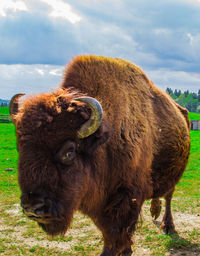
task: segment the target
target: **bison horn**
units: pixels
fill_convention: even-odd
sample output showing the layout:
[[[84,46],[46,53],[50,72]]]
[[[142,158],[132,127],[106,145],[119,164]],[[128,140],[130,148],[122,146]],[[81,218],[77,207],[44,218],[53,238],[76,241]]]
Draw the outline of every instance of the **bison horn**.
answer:
[[[9,107],[9,111],[11,118],[12,122],[15,123],[15,121],[13,117],[13,116],[17,114],[18,110],[18,105],[19,105],[18,101],[19,103],[19,98],[25,95],[26,94],[19,93],[21,94],[17,94],[12,97],[10,101]]]
[[[96,132],[97,130],[100,126],[101,125],[103,112],[101,104],[95,99],[91,97],[80,97],[73,99],[75,100],[86,103],[90,108],[92,112],[91,115],[90,119],[85,123],[82,126],[79,130],[78,133],[78,137],[82,139],[87,137]]]

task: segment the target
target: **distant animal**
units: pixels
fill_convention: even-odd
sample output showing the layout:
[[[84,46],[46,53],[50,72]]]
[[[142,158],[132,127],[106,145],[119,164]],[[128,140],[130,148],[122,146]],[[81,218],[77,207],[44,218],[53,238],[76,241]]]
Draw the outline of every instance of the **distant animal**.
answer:
[[[65,234],[72,220],[73,214],[78,210],[90,217],[103,234],[104,246],[101,256],[127,256],[132,254],[132,242],[131,238],[136,226],[143,202],[147,199],[152,199],[150,208],[151,214],[155,219],[159,216],[161,208],[160,197],[164,197],[166,202],[165,211],[161,227],[168,233],[175,231],[171,211],[171,201],[173,192],[186,166],[190,149],[189,122],[187,110],[178,105],[165,93],[161,91],[151,82],[140,68],[133,64],[122,59],[91,56],[77,56],[67,67],[60,87],[51,92],[29,97],[19,104],[21,94],[15,95],[12,99],[10,105],[10,114],[16,128],[17,146],[19,153],[19,184],[22,192],[21,199],[21,205],[25,214],[30,218],[36,221],[49,235]]]

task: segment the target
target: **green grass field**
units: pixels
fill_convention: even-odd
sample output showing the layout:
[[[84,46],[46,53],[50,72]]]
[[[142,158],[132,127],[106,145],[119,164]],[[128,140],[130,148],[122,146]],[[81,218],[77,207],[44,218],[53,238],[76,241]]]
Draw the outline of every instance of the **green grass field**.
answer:
[[[20,192],[17,181],[17,162],[18,156],[16,148],[16,144],[15,129],[13,124],[2,123],[0,126],[0,190],[0,255],[37,255],[94,255],[99,255],[103,246],[103,242],[100,233],[88,218],[78,213],[74,217],[73,224],[65,236],[51,239],[46,237],[46,234],[39,228],[35,222],[31,221],[24,216],[19,205]],[[164,235],[159,227],[161,216],[159,217],[158,221],[152,222],[149,211],[150,201],[145,202],[143,209],[143,221],[139,224],[134,236],[135,244],[133,248],[135,255],[141,256],[146,255],[200,255],[200,164],[200,131],[191,131],[191,153],[187,167],[179,183],[176,187],[172,207],[177,233],[173,235]],[[190,118],[195,119],[200,118],[200,115],[196,114],[190,113]],[[8,113],[8,108],[0,108],[0,112]],[[13,168],[15,171],[6,171],[7,168]]]
[[[0,114],[9,114],[9,108],[7,107],[0,107]]]
[[[189,116],[190,120],[200,120],[200,114],[196,113],[189,113]]]

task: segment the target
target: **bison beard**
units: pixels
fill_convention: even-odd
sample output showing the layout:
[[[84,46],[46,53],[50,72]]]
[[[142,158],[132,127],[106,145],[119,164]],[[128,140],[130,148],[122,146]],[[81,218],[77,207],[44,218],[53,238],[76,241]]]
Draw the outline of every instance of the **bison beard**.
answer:
[[[160,197],[164,197],[166,202],[165,212],[161,226],[167,234],[174,231],[174,226],[171,211],[171,201],[174,189],[180,178],[186,166],[189,154],[190,145],[189,128],[190,124],[187,110],[179,106],[166,94],[157,89],[140,68],[124,60],[91,56],[79,56],[68,65],[64,79],[59,89],[52,92],[28,98],[19,105],[19,98],[24,94],[19,94],[13,97],[10,104],[10,111],[12,120],[16,126],[17,146],[19,153],[19,183],[22,191],[21,204],[26,215],[37,222],[50,235],[64,234],[69,226],[75,211],[78,210],[90,217],[101,231],[104,239],[104,248],[101,256],[131,256],[131,237],[134,231],[144,200],[152,198],[150,211],[153,218],[157,219],[161,211],[161,204]]]
[[[64,223],[60,221],[55,221],[53,222],[44,224],[39,222],[38,223],[47,234],[54,236],[59,235],[63,235],[65,234],[67,229],[68,229],[69,225]]]

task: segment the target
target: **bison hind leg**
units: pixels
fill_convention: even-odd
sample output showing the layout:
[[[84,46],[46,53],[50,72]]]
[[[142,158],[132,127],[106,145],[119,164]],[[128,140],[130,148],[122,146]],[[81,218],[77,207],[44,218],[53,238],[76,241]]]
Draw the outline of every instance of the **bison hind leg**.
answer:
[[[171,234],[175,232],[175,227],[173,221],[173,219],[171,211],[171,201],[174,190],[174,188],[171,190],[164,196],[166,204],[165,207],[165,211],[163,219],[160,227],[161,227],[166,234]]]
[[[162,204],[161,200],[159,198],[155,198],[151,200],[151,205],[150,210],[152,218],[154,218],[155,221],[158,217],[159,217],[161,212]]]

